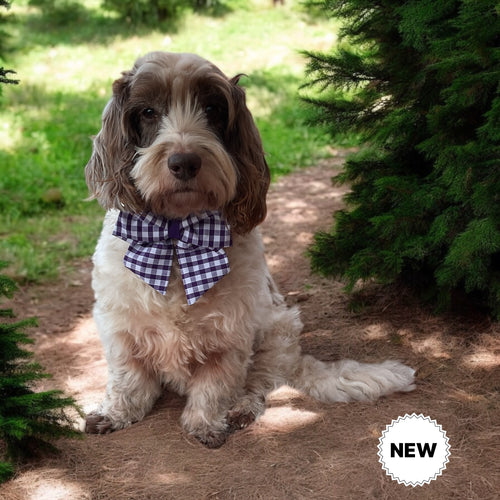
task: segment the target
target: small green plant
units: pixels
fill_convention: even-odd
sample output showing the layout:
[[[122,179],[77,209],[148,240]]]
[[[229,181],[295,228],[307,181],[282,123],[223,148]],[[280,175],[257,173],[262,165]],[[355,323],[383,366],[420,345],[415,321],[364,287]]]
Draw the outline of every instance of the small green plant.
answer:
[[[56,390],[37,392],[32,388],[36,382],[49,377],[38,364],[30,361],[34,354],[22,347],[33,342],[24,331],[37,323],[33,318],[14,322],[12,309],[0,309],[0,450],[4,455],[4,459],[0,461],[0,482],[7,480],[14,472],[14,462],[31,456],[40,449],[56,449],[50,442],[59,437],[75,437],[81,434],[72,426],[72,420],[66,409],[79,410],[72,398],[63,396],[62,391]],[[12,297],[16,289],[15,282],[0,273],[0,297]],[[0,271],[6,264],[0,263]]]

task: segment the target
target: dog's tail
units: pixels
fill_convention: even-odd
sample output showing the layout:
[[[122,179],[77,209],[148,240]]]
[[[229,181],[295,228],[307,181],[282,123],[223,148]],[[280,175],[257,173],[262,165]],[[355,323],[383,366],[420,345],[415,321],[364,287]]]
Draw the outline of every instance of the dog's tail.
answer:
[[[350,360],[342,360],[334,362],[323,362],[309,355],[303,355],[298,340],[300,331],[302,327],[297,310],[292,309],[287,310],[281,309],[276,326],[273,342],[275,349],[271,348],[269,354],[271,359],[267,360],[266,365],[274,367],[274,374],[279,376],[275,380],[278,384],[285,383],[302,391],[323,402],[373,401],[382,396],[395,392],[408,392],[415,389],[415,370],[397,361],[390,360],[380,363],[369,364]]]
[[[415,389],[413,369],[397,361],[387,361],[377,364],[360,363],[352,360],[343,360],[329,363],[320,361],[309,355],[302,355],[300,359],[298,368],[289,384],[319,400],[326,402],[372,401],[382,396],[395,392],[407,392]]]

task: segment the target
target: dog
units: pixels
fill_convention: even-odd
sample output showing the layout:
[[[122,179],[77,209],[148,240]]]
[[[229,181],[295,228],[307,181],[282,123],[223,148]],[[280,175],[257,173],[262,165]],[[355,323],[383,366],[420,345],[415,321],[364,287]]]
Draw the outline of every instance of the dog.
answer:
[[[209,448],[221,447],[231,432],[246,427],[264,412],[267,393],[286,383],[324,402],[371,401],[396,391],[414,390],[414,370],[394,360],[370,365],[346,359],[330,364],[302,354],[298,341],[302,326],[297,308],[287,306],[268,270],[258,226],[266,217],[266,195],[271,179],[261,139],[245,100],[245,92],[238,83],[242,74],[229,79],[212,63],[194,54],[153,52],[142,57],[112,85],[112,96],[103,112],[102,127],[93,142],[93,151],[85,170],[91,198],[97,199],[107,211],[93,259],[92,283],[95,294],[94,316],[105,352],[109,372],[105,396],[99,407],[86,416],[86,432],[105,433],[124,428],[144,418],[165,388],[186,396],[186,404],[180,419],[184,430]]]

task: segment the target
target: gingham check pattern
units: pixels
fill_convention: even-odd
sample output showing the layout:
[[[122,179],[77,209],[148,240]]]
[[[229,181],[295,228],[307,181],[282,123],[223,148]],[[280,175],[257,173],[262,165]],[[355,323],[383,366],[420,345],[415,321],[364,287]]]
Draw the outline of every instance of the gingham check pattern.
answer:
[[[154,216],[153,214],[141,215],[120,212],[113,234],[130,243],[124,258],[124,265],[157,291],[165,295],[170,277],[174,254],[177,256],[188,304],[191,305],[218,281],[230,271],[228,259],[224,249],[232,244],[230,229],[222,218],[219,212],[206,211],[199,216],[191,215],[184,219],[170,219]]]

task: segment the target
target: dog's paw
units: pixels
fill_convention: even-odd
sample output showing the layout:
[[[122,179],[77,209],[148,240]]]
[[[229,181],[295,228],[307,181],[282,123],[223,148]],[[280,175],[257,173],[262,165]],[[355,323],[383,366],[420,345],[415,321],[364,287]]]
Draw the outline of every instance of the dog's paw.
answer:
[[[116,428],[112,421],[106,416],[100,414],[96,412],[93,412],[86,415],[85,422],[85,432],[91,434],[107,434],[113,432]]]
[[[226,441],[229,435],[228,430],[218,431],[212,430],[205,431],[192,434],[195,438],[208,448],[212,449],[216,449],[222,446]]]
[[[265,410],[265,402],[263,397],[253,396],[247,395],[240,399],[227,414],[227,421],[230,431],[233,432],[245,428],[255,421]]]
[[[244,411],[230,410],[228,413],[227,419],[230,432],[234,432],[245,428],[255,421],[257,417],[252,411]]]

